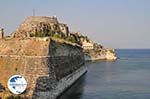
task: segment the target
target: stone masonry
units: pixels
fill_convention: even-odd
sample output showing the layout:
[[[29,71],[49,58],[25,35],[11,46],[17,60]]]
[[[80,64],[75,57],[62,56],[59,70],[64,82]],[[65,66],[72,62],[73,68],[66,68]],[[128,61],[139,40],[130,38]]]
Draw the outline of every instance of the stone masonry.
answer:
[[[4,88],[4,89],[1,93],[0,91],[0,96],[5,99],[5,98],[14,94],[10,93],[7,87],[7,80],[8,80],[10,76],[17,74],[23,75],[27,81],[28,85],[27,89],[24,93],[19,96],[24,97],[25,97],[37,99],[39,96],[40,98],[39,93],[44,92],[44,93],[49,92],[50,94],[52,89],[53,91],[57,85],[58,82],[65,77],[71,74],[80,68],[84,65],[84,56],[82,52],[82,48],[76,45],[70,44],[62,41],[58,41],[50,38],[28,38],[24,39],[16,38],[12,38],[14,39],[6,40],[0,40],[1,45],[0,46],[0,76],[1,76],[0,80],[0,84],[5,87]],[[54,98],[50,98],[48,99],[52,99]],[[45,99],[47,98],[42,98]]]

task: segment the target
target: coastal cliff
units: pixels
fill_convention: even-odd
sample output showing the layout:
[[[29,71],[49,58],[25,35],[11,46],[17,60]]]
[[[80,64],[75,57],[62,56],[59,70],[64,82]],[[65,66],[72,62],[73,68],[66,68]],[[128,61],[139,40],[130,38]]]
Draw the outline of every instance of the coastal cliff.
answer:
[[[31,16],[27,18],[11,35],[11,37],[19,37],[23,38],[30,37],[52,37],[62,39],[69,42],[75,43],[82,47],[84,51],[85,56],[85,60],[116,60],[117,58],[116,53],[115,55],[115,50],[111,48],[112,49],[105,48],[101,45],[93,41],[88,37],[83,35],[83,33],[77,32],[70,32],[69,27],[66,25],[68,24],[60,23],[58,20],[56,16],[49,17],[39,16]]]
[[[114,49],[110,48],[106,48],[104,47],[100,44],[96,43],[90,39],[86,36],[82,36],[80,32],[81,37],[80,35],[80,41],[81,39],[80,43],[81,41],[81,45],[83,49],[85,60],[85,61],[89,61],[102,60],[106,60],[113,61],[117,59],[116,53]]]
[[[117,59],[117,57],[115,53],[115,50],[113,49],[100,49],[96,51],[92,50],[84,50],[84,53],[85,61],[91,61],[100,60],[104,60],[113,61]]]

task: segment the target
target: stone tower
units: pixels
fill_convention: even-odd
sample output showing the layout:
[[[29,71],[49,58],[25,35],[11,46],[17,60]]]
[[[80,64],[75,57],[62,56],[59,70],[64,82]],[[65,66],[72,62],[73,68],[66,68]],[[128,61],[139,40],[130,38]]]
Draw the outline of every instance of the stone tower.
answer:
[[[61,23],[60,22],[59,27],[62,33],[65,33],[63,34],[67,37],[69,33],[69,29],[67,25],[65,24]]]
[[[4,37],[4,29],[2,28],[0,28],[0,39],[3,39]]]

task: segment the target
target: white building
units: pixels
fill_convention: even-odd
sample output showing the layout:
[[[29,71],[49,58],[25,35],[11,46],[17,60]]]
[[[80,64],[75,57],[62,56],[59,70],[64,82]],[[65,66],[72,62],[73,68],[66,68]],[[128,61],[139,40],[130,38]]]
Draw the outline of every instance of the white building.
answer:
[[[90,42],[87,42],[87,40],[84,40],[82,43],[82,48],[86,50],[90,50],[94,49],[94,44]]]

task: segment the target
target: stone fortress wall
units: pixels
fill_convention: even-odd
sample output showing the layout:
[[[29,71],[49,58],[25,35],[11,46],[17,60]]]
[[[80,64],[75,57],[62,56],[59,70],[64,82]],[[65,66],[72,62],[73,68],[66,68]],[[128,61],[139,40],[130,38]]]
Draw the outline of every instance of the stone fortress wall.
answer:
[[[67,25],[68,24],[60,23],[59,23],[56,16],[47,17],[43,16],[31,16],[27,17],[25,21],[21,24],[20,25],[16,30],[16,31],[13,32],[11,36],[14,37],[30,37],[34,36],[38,33],[44,34],[46,36],[51,36],[51,32],[54,32],[62,36],[63,36],[67,37],[69,33],[69,29]]]
[[[84,65],[84,56],[81,48],[78,46],[74,44],[70,44],[65,42],[52,39],[48,37],[42,38],[37,38],[32,37],[34,38],[24,38],[26,39],[15,38],[8,40],[2,39],[4,40],[0,40],[0,84],[4,87],[2,91],[0,92],[0,96],[4,98],[5,97],[12,95],[9,91],[7,87],[7,81],[12,75],[19,74],[24,76],[27,81],[28,85],[27,90],[20,96],[24,97],[28,97],[36,99],[54,99],[69,86],[84,73],[86,72],[86,70],[83,65]],[[60,87],[61,85],[61,88],[57,88]]]
[[[117,58],[114,50],[106,49],[102,46],[98,44],[91,41],[88,37],[83,35],[79,32],[71,33],[67,25],[63,23],[59,23],[56,16],[49,17],[41,16],[30,16],[9,36],[4,37],[4,30],[0,28],[0,98],[4,99],[9,96],[13,94],[9,92],[7,86],[7,82],[9,78],[13,75],[18,74],[23,75],[26,79],[28,83],[27,89],[20,97],[27,97],[35,99],[54,99],[74,82],[82,75],[86,72],[86,68],[84,65],[85,60],[96,60],[101,59],[110,60],[114,60]]]

